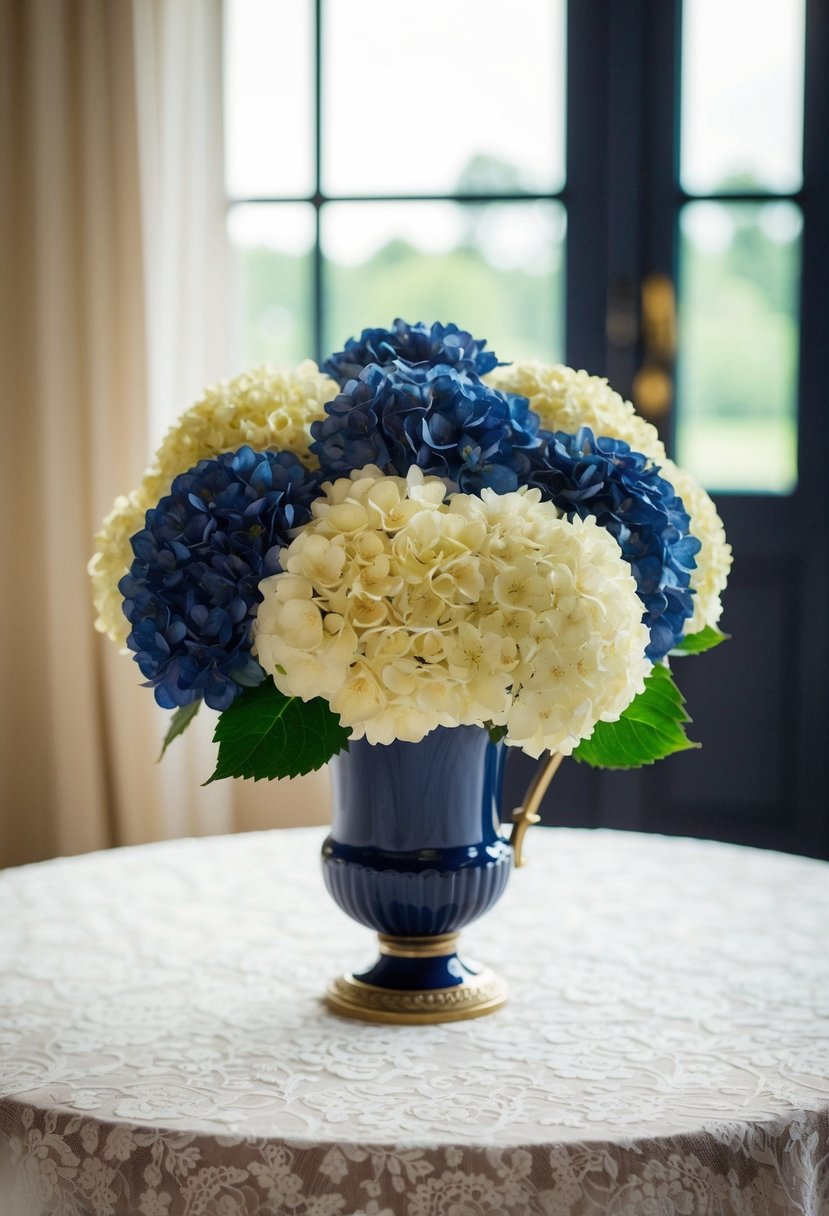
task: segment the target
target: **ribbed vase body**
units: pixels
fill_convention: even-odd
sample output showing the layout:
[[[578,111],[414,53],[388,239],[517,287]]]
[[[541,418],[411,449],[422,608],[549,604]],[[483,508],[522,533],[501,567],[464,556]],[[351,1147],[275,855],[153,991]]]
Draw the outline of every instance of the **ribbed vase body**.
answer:
[[[349,916],[381,933],[396,937],[420,937],[453,933],[485,913],[504,892],[511,866],[511,849],[500,833],[500,799],[504,758],[503,745],[493,745],[484,729],[472,726],[433,730],[421,743],[396,742],[387,746],[371,746],[363,740],[350,743],[349,750],[332,760],[333,812],[331,833],[323,847],[324,876],[330,895]]]

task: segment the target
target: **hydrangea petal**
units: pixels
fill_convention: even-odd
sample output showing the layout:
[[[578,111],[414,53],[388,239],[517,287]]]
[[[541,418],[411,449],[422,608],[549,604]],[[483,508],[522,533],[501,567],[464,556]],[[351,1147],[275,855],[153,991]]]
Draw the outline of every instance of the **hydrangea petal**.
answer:
[[[256,453],[248,447],[202,462],[174,479],[170,494],[147,512],[143,529],[133,538],[134,562],[120,583],[126,617],[132,626],[126,642],[161,705],[167,708],[184,706],[201,697],[213,709],[226,709],[243,688],[260,682],[265,674],[250,654],[250,630],[259,597],[259,582],[274,564],[274,554],[287,544],[293,523],[305,524],[311,519],[311,503],[319,494],[319,475],[306,469],[293,453]]]
[[[542,446],[538,420],[522,398],[492,390],[478,380],[468,380],[446,366],[408,366],[397,363],[389,368],[369,364],[326,408],[326,419],[312,423],[313,450],[326,477],[346,476],[370,463],[388,475],[404,476],[415,465],[429,475],[441,477],[471,494],[487,486],[509,491],[524,483],[531,464],[530,454]]]
[[[406,479],[361,469],[324,486],[325,496],[314,503],[314,519],[295,536],[284,556],[285,572],[266,581],[254,628],[254,652],[282,692],[305,699],[325,696],[355,737],[380,745],[399,739],[418,741],[436,727],[490,722],[508,727],[507,741],[537,756],[543,749],[571,751],[599,720],[616,718],[642,688],[650,665],[644,654],[649,639],[632,575],[613,537],[592,519],[567,521],[537,488],[502,494],[484,488],[479,497],[456,492],[443,502],[443,486],[412,469]],[[336,545],[343,559],[334,571],[320,563],[320,545]],[[347,503],[362,513],[361,525],[342,530],[341,507]],[[366,594],[366,570],[377,576],[371,595]],[[310,637],[314,651],[303,649]]]
[[[545,447],[536,454],[529,484],[541,489],[543,498],[553,502],[570,516],[592,517],[615,538],[625,559],[630,563],[644,611],[643,620],[651,633],[646,655],[652,662],[661,659],[680,641],[694,610],[690,579],[701,543],[689,534],[690,519],[673,486],[661,476],[657,466],[622,440],[596,436],[586,425],[572,435],[561,432],[545,435]]]
[[[118,585],[134,559],[129,540],[142,528],[145,513],[169,493],[174,477],[194,467],[200,461],[247,446],[257,452],[269,449],[292,452],[311,468],[315,462],[309,451],[311,421],[324,416],[323,405],[337,394],[337,384],[319,371],[311,360],[291,369],[263,365],[207,388],[202,399],[182,414],[166,434],[138,488],[127,497],[118,497],[95,537],[96,550],[88,565],[97,617],[95,627],[123,647],[130,626],[124,616]]]
[[[484,350],[487,341],[476,339],[456,325],[435,323],[429,326],[421,322],[411,325],[397,317],[391,330],[379,328],[363,330],[359,339],[350,338],[345,345],[345,349],[330,356],[323,364],[323,370],[343,385],[359,376],[363,368],[371,364],[385,367],[401,362],[424,367],[444,366],[468,377],[480,377],[498,367],[496,355]]]
[[[695,479],[668,459],[656,428],[636,414],[633,405],[611,389],[605,379],[561,365],[547,365],[534,360],[496,368],[486,379],[496,388],[525,396],[547,431],[576,432],[581,425],[589,425],[595,434],[624,440],[635,450],[654,460],[661,468],[661,475],[672,484],[689,515],[691,533],[702,543],[689,583],[695,596],[693,615],[685,629],[686,636],[717,625],[722,612],[721,596],[726,586],[732,561],[732,550],[726,539],[724,527],[711,498]]]

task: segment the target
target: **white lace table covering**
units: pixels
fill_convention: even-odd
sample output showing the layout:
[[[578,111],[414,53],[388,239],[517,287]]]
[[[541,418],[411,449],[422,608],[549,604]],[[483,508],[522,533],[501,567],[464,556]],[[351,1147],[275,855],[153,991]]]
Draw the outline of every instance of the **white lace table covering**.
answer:
[[[468,953],[498,967],[511,983],[511,1002],[502,1013],[476,1021],[421,1029],[375,1026],[333,1018],[320,1004],[329,977],[374,955],[373,935],[342,915],[324,891],[317,857],[323,832],[311,829],[165,844],[53,862],[0,874],[0,1144],[5,1147],[0,1213],[114,1216],[545,1216],[827,1213],[829,1209],[829,865],[717,844],[616,833],[537,829],[528,839],[531,866],[513,875],[501,905],[463,935]]]

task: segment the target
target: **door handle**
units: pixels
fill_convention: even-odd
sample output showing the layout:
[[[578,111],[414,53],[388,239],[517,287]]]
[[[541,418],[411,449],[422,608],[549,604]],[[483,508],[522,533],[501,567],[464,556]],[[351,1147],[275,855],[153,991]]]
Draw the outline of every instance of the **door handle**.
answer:
[[[643,362],[634,379],[632,389],[633,403],[642,415],[653,420],[665,419],[670,410],[673,399],[673,371],[676,355],[677,337],[675,288],[670,277],[661,273],[645,276],[641,286],[641,328],[643,347]]]

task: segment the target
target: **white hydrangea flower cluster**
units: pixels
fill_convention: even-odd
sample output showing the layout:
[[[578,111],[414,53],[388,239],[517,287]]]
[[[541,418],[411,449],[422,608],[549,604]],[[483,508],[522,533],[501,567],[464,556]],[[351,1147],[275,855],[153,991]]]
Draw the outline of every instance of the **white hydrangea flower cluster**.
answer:
[[[666,459],[666,452],[655,427],[636,413],[633,405],[612,389],[605,379],[562,365],[546,365],[536,360],[496,368],[487,378],[498,389],[519,394],[529,399],[531,409],[540,417],[542,428],[551,431],[563,431],[574,435],[582,425],[590,427],[596,435],[603,435],[624,441],[634,450],[661,463]]]
[[[732,563],[732,550],[726,539],[725,529],[711,498],[693,477],[670,460],[664,460],[661,467],[661,474],[674,488],[689,515],[691,532],[702,544],[696,559],[696,569],[691,572],[691,587],[694,592],[694,613],[685,630],[686,636],[698,632],[707,626],[715,627],[719,621],[723,610],[721,596],[726,587]]]
[[[569,754],[600,720],[615,720],[642,689],[650,665],[643,655],[648,642],[635,583],[614,539],[591,519],[568,522],[534,489],[499,495],[485,489],[481,498],[455,493],[444,503],[445,483],[412,469],[407,479],[385,476],[372,466],[324,486],[325,495],[313,505],[314,518],[282,553],[284,572],[262,581],[263,598],[254,627],[254,653],[283,693],[307,700],[323,696],[356,738],[386,744],[398,739],[416,743],[437,726],[493,723],[507,728],[506,741],[537,757],[546,750]]]
[[[723,524],[710,497],[694,478],[669,460],[655,427],[636,414],[633,405],[611,389],[605,379],[561,365],[545,365],[536,360],[497,368],[487,378],[496,388],[529,397],[531,409],[538,414],[545,430],[575,433],[581,425],[589,426],[595,433],[622,440],[660,466],[662,476],[672,484],[690,516],[690,531],[701,543],[690,585],[695,594],[695,611],[685,630],[686,635],[717,625],[722,613],[721,595],[726,586],[732,561],[731,547],[727,544]]]
[[[324,404],[334,398],[340,390],[335,382],[320,372],[315,362],[305,361],[295,369],[262,366],[208,388],[203,398],[184,413],[167,432],[151,466],[147,469],[138,488],[127,497],[119,496],[95,537],[96,551],[87,567],[93,584],[93,599],[98,616],[94,626],[123,647],[129,630],[117,585],[132,564],[130,537],[142,528],[145,512],[167,494],[175,477],[205,459],[248,445],[255,450],[278,449],[295,453],[309,467],[316,467],[317,462],[309,451],[311,422],[324,416]]]
[[[96,551],[86,567],[92,583],[93,600],[97,615],[94,628],[105,633],[120,646],[124,647],[130,626],[123,611],[123,598],[118,589],[119,580],[127,573],[131,558],[130,538],[142,528],[147,507],[142,504],[146,500],[135,491],[128,496],[118,496],[95,536]]]
[[[169,485],[177,474],[193,467],[199,460],[237,449],[246,444],[256,451],[275,449],[293,452],[310,468],[319,465],[309,450],[311,422],[325,417],[324,404],[334,399],[339,391],[338,385],[309,360],[302,363],[295,369],[265,365],[207,388],[204,398],[184,413],[168,431],[155,458],[155,463],[164,481]]]

